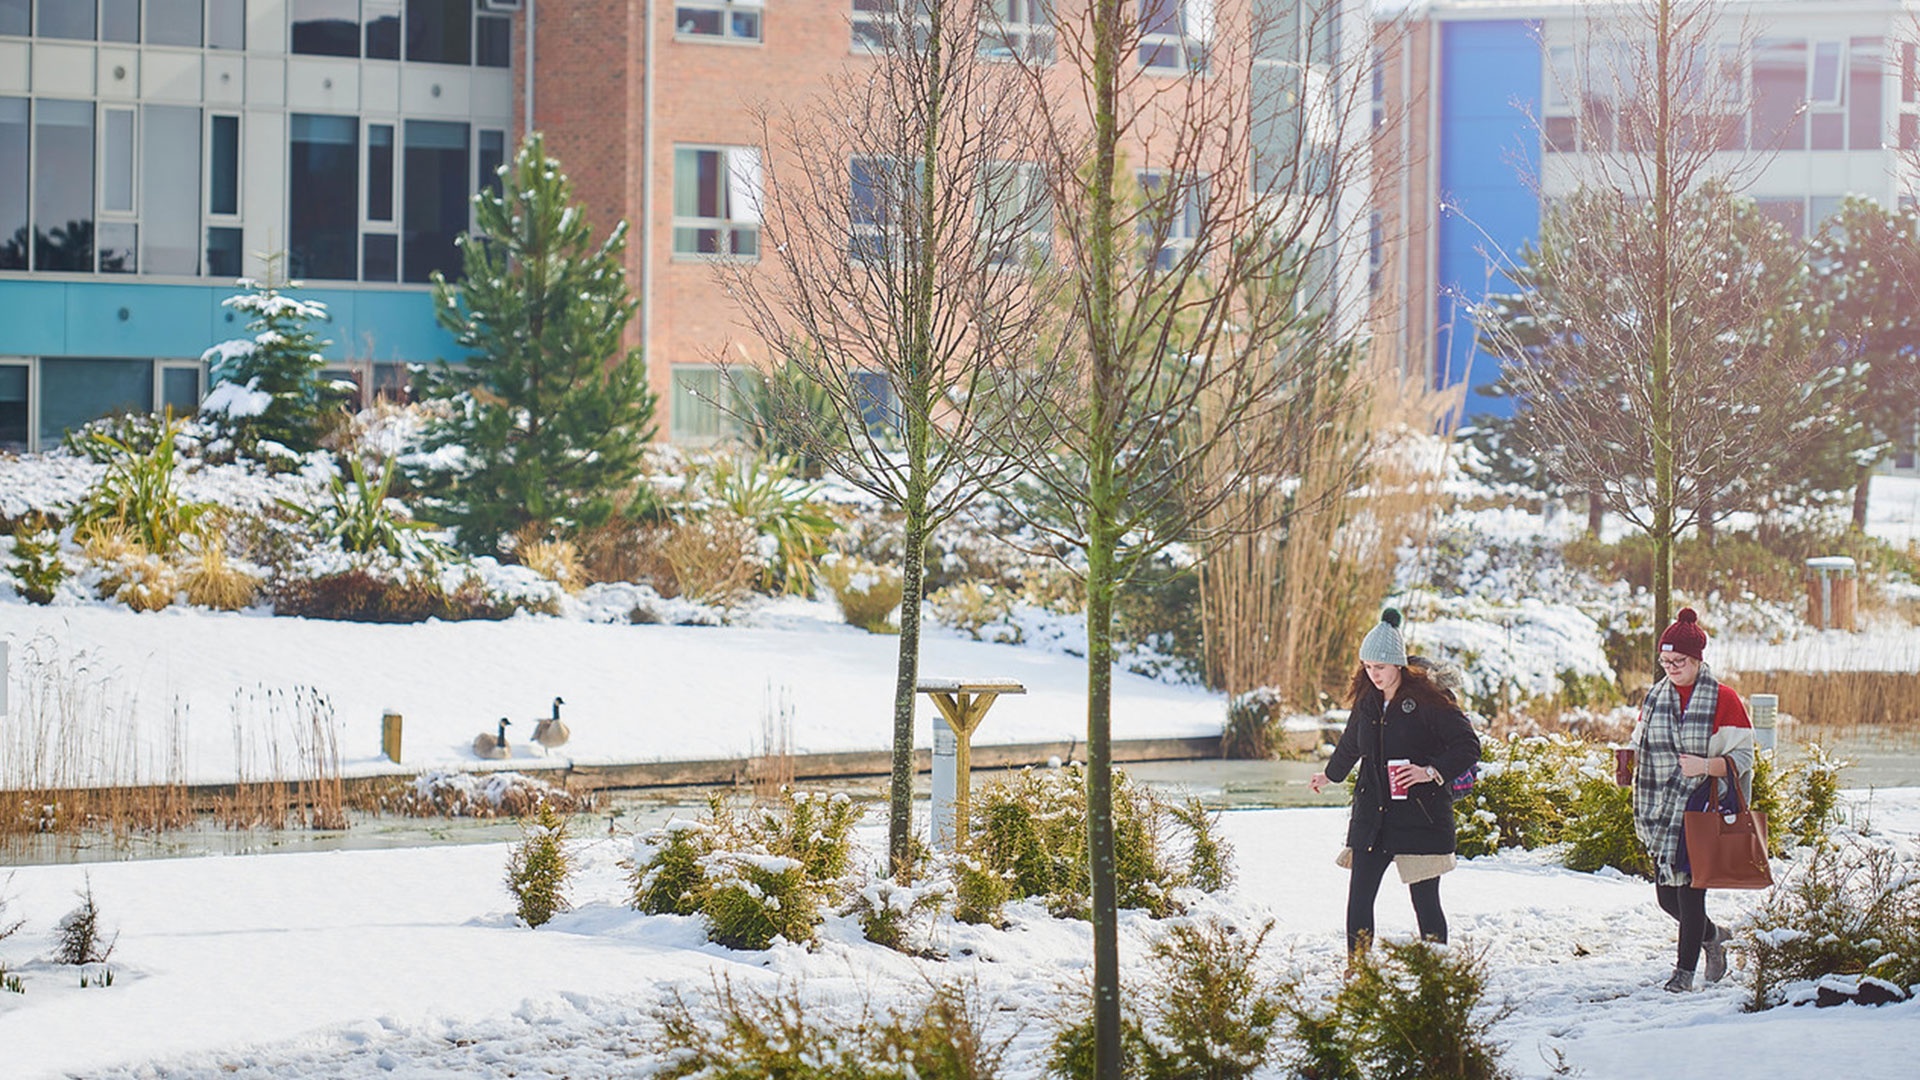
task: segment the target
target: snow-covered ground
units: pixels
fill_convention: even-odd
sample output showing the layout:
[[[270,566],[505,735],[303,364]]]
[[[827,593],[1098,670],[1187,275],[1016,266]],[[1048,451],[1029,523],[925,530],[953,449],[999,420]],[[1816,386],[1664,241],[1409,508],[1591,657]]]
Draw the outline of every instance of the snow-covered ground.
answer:
[[[801,753],[884,749],[889,746],[897,639],[845,626],[831,604],[788,601],[762,614],[750,628],[607,624],[529,615],[509,620],[383,625],[174,609],[142,614],[107,605],[43,607],[0,601],[0,639],[11,643],[15,716],[59,708],[58,687],[92,686],[92,699],[140,732],[144,779],[158,778],[180,726],[188,780],[225,781],[237,773],[235,708],[248,711],[250,754],[269,749],[260,719],[265,693],[309,686],[332,702],[344,773],[354,775],[395,770],[380,754],[381,715],[390,709],[404,716],[403,769],[519,767],[542,762],[525,739],[558,695],[573,737],[552,756],[587,764],[744,757],[756,752],[771,714],[792,710],[792,750]],[[934,630],[922,642],[921,672],[926,677],[1017,678],[1028,693],[1000,699],[976,734],[980,745],[1082,739],[1086,729],[1085,661],[1060,652],[972,641]],[[1217,735],[1225,718],[1222,696],[1115,671],[1113,734],[1121,739]],[[483,763],[471,752],[473,737],[509,717],[511,760]],[[293,710],[280,708],[277,738],[284,759],[295,749]],[[920,742],[930,744],[934,712],[924,697],[920,703]]]
[[[573,910],[537,931],[517,925],[501,880],[507,850],[491,845],[19,868],[5,886],[10,916],[28,924],[0,946],[0,961],[22,978],[25,994],[0,993],[0,1071],[12,1080],[73,1076],[322,1080],[365,1077],[637,1076],[652,1009],[676,988],[698,994],[721,977],[756,988],[798,982],[805,994],[844,1009],[916,1001],[931,983],[968,978],[999,1005],[992,1022],[1019,1026],[1009,1078],[1038,1078],[1050,1011],[1086,977],[1088,926],[1018,904],[1005,931],[945,923],[936,935],[951,960],[915,960],[864,942],[852,919],[830,918],[816,951],[781,945],[766,953],[737,953],[706,944],[697,920],[629,911],[619,860],[631,850],[624,838],[580,841]],[[1797,1079],[1830,1071],[1858,1080],[1907,1078],[1920,1004],[1743,1012],[1744,977],[1683,997],[1663,992],[1675,932],[1644,881],[1564,871],[1539,854],[1512,853],[1466,862],[1442,887],[1455,942],[1486,952],[1493,1000],[1515,1006],[1497,1032],[1517,1076],[1550,1076],[1560,1055],[1581,1077],[1662,1077],[1690,1062],[1737,1061],[1741,1077]],[[1238,881],[1228,893],[1199,900],[1192,911],[1249,926],[1277,920],[1264,957],[1276,972],[1297,967],[1313,982],[1333,979],[1341,960],[1345,873],[1332,864],[1346,818],[1342,809],[1227,812],[1223,831],[1235,847]],[[107,929],[118,932],[111,987],[81,989],[76,970],[32,959],[46,953],[52,925],[88,880]],[[1873,823],[1912,844],[1920,827],[1920,788],[1874,793]],[[1378,907],[1384,936],[1411,936],[1413,925],[1404,890],[1389,884]],[[1134,970],[1157,925],[1140,915],[1122,917],[1123,966]],[[1736,919],[1758,894],[1716,891],[1708,901],[1716,919]],[[870,860],[884,843],[875,826],[861,833]]]

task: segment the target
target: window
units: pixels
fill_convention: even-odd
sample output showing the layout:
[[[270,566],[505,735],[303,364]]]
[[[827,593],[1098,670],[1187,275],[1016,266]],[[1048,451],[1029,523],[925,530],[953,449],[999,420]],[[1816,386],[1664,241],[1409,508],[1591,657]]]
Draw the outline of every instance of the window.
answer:
[[[507,68],[511,66],[511,17],[500,15],[477,15],[475,22],[475,65],[484,67]]]
[[[102,41],[126,43],[137,43],[140,39],[140,0],[101,0],[99,12],[99,36]]]
[[[370,59],[396,60],[400,59],[402,15],[398,0],[368,0],[363,16],[365,49],[365,56]]]
[[[138,226],[133,219],[135,176],[135,114],[133,108],[103,108],[102,112],[100,220],[96,237],[97,269],[103,273],[135,273],[138,269]]]
[[[353,280],[359,215],[358,198],[359,131],[355,117],[294,114],[290,116],[289,222],[288,235],[289,274],[294,277]]]
[[[154,406],[154,363],[147,359],[44,357],[38,361],[40,391],[39,444],[42,448],[57,445],[65,432],[98,418],[124,412],[150,412]]]
[[[410,120],[405,122],[401,247],[403,281],[428,282],[436,269],[450,278],[459,278],[463,263],[455,239],[469,227],[470,167],[469,127],[465,123]]]
[[[238,215],[239,208],[239,117],[231,115],[213,115],[209,121],[209,159],[208,212],[214,215]]]
[[[23,453],[28,451],[31,432],[31,366],[27,361],[0,360],[0,452]]]
[[[931,0],[853,0],[853,11],[851,21],[852,45],[855,50],[878,51],[885,49],[902,27],[910,24],[913,28],[915,44],[922,44],[930,38],[931,26],[926,6]]]
[[[209,48],[228,50],[243,50],[245,46],[245,0],[206,0],[207,26],[206,44]]]
[[[87,40],[95,39],[95,5],[89,0],[36,0],[35,32],[41,37]]]
[[[980,187],[980,238],[987,247],[988,261],[998,265],[1045,261],[1050,257],[1053,243],[1051,201],[1041,166],[1029,163],[993,162],[985,166]]]
[[[27,98],[0,97],[0,270],[26,270],[28,266],[29,238],[29,103]]]
[[[92,102],[39,99],[34,102],[33,203],[33,266],[34,270],[87,272],[93,270],[94,188],[94,107]]]
[[[1752,63],[1753,139],[1756,149],[1802,150],[1806,148],[1805,120],[1801,112],[1809,81],[1807,42],[1801,40],[1761,39],[1756,45]]]
[[[367,132],[366,173],[367,179],[366,216],[369,221],[390,222],[394,221],[394,181],[395,177],[394,128],[392,124],[377,123],[368,125]]]
[[[288,0],[291,23],[290,43],[292,52],[300,54],[355,57],[359,55],[359,0]]]
[[[983,22],[979,50],[982,56],[999,59],[1021,58],[1048,64],[1054,59],[1054,32],[1045,0],[991,0],[989,14]]]
[[[201,166],[202,113],[199,108],[149,105],[142,107],[141,121],[144,129],[141,196],[144,233],[144,273],[198,275],[199,266],[202,195]]]
[[[156,411],[178,417],[196,415],[202,396],[201,389],[203,366],[199,361],[160,361],[155,364],[155,377],[154,398]]]
[[[1806,231],[1806,215],[1805,200],[1799,197],[1784,198],[1756,198],[1756,205],[1761,214],[1784,226],[1793,238],[1804,238]]]
[[[1156,248],[1155,265],[1162,270],[1171,269],[1191,252],[1201,228],[1206,182],[1204,177],[1188,178],[1173,184],[1165,172],[1147,170],[1138,173],[1137,178],[1145,202],[1138,220],[1137,231],[1149,248]]]
[[[675,32],[677,36],[752,42],[762,41],[762,0],[688,0],[675,5]]]
[[[502,180],[498,172],[505,163],[505,132],[497,129],[482,129],[477,134],[477,168],[476,173],[477,191],[488,191],[498,196],[502,189]]]
[[[406,60],[417,62],[432,62],[463,65],[470,64],[473,26],[473,0],[406,0]]]
[[[1544,103],[1541,119],[1543,147],[1547,152],[1573,152],[1578,150],[1576,100],[1581,91],[1574,49],[1570,46],[1550,47],[1545,76],[1546,82],[1542,99]]]
[[[1372,211],[1369,216],[1367,268],[1367,287],[1370,294],[1377,294],[1381,283],[1384,264],[1384,215],[1379,211]]]
[[[695,445],[711,444],[731,437],[737,433],[737,421],[718,405],[726,388],[720,367],[703,364],[674,364],[672,368],[672,383],[670,403],[670,437],[673,442]]]
[[[1208,65],[1208,50],[1214,23],[1214,0],[1140,0],[1140,16],[1142,32],[1139,45],[1139,62],[1143,68],[1168,73],[1205,73]]]
[[[207,258],[206,271],[208,275],[223,278],[237,278],[241,274],[243,234],[241,228],[230,226],[210,226],[207,231]]]
[[[867,434],[877,441],[884,442],[896,436],[904,426],[904,417],[891,383],[883,371],[856,371],[851,373],[851,383]]]
[[[149,44],[199,47],[203,42],[202,32],[204,13],[202,0],[147,0],[146,38]]]
[[[1849,147],[1854,150],[1880,150],[1885,140],[1882,93],[1885,60],[1882,38],[1851,38],[1848,54],[1848,89]]]
[[[900,229],[905,218],[913,188],[906,181],[907,170],[895,159],[875,157],[854,157],[849,164],[850,225],[850,256],[857,261],[885,261],[899,255]]]
[[[20,36],[27,36],[31,27],[31,0],[0,0],[0,34]],[[4,377],[4,373],[0,373],[0,377]]]
[[[754,148],[719,148],[675,147],[673,248],[677,255],[714,255],[757,258],[761,197],[760,153]]]

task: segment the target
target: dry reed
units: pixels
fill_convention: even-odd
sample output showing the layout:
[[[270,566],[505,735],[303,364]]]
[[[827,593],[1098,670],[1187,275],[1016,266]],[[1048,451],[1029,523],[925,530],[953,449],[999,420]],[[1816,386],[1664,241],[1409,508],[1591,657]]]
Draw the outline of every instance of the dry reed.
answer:
[[[195,557],[184,572],[183,582],[190,604],[222,610],[240,610],[251,605],[259,593],[261,582],[255,575],[229,561],[225,547],[218,538],[201,538]]]
[[[1742,697],[1750,700],[1754,693],[1778,694],[1780,712],[1795,718],[1798,722],[1828,730],[1844,731],[1856,728],[1904,728],[1920,735],[1920,671],[1743,671],[1736,684]]]
[[[795,759],[792,740],[794,713],[790,690],[784,687],[780,691],[777,707],[773,690],[769,685],[761,733],[744,773],[754,799],[764,804],[777,800],[782,792],[793,785],[795,777]]]
[[[749,526],[737,519],[722,515],[714,515],[705,519],[684,523],[673,529],[662,545],[662,554],[670,567],[679,593],[696,602],[726,606],[738,603],[747,595],[758,572],[749,557],[755,534]]]
[[[1351,655],[1391,588],[1399,547],[1423,545],[1441,498],[1439,480],[1447,440],[1422,440],[1457,401],[1455,392],[1429,392],[1418,377],[1394,377],[1398,362],[1379,350],[1362,367],[1347,423],[1314,432],[1294,494],[1295,511],[1277,528],[1225,540],[1211,547],[1201,565],[1202,618],[1209,683],[1232,694],[1267,685],[1278,688],[1291,708],[1317,708],[1344,689],[1352,667]],[[1217,518],[1230,521],[1240,508],[1228,503]],[[1364,461],[1360,486],[1346,487]]]

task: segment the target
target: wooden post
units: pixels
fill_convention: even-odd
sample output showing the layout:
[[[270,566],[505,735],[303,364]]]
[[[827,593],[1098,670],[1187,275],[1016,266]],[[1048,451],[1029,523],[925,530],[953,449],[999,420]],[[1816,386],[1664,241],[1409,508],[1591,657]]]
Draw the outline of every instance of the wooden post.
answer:
[[[391,761],[397,764],[401,761],[401,749],[403,718],[401,714],[389,710],[382,717],[382,752]]]
[[[918,688],[930,697],[956,738],[954,810],[954,839],[956,851],[966,849],[970,818],[970,775],[971,737],[995,700],[1002,694],[1025,694],[1024,686],[1012,680],[959,681],[955,680],[922,680]]]

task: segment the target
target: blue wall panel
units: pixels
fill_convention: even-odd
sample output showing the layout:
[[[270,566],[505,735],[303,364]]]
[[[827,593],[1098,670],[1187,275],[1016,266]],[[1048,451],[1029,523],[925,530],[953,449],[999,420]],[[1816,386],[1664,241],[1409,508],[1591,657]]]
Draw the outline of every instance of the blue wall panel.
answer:
[[[1466,308],[1489,293],[1512,287],[1502,267],[1539,234],[1539,201],[1529,182],[1539,171],[1539,139],[1529,116],[1537,113],[1543,77],[1537,22],[1519,20],[1447,22],[1441,26],[1439,188],[1449,211],[1440,217],[1437,248],[1439,340],[1436,378],[1448,384],[1465,380],[1475,388],[1497,379],[1498,361],[1473,346],[1474,332]],[[1508,402],[1469,392],[1467,414],[1509,413]]]
[[[66,332],[64,285],[59,283],[8,281],[0,284],[0,356],[24,356],[64,353]]]
[[[197,358],[212,344],[247,335],[248,314],[224,307],[222,301],[240,291],[234,285],[174,285],[119,281],[40,281],[0,280],[0,356],[59,356],[149,358]],[[330,289],[301,289],[296,296],[326,303],[333,320],[313,328],[332,343],[324,352],[329,359],[370,359],[380,362],[423,362],[462,356],[450,335],[435,323],[431,294],[422,291]]]

